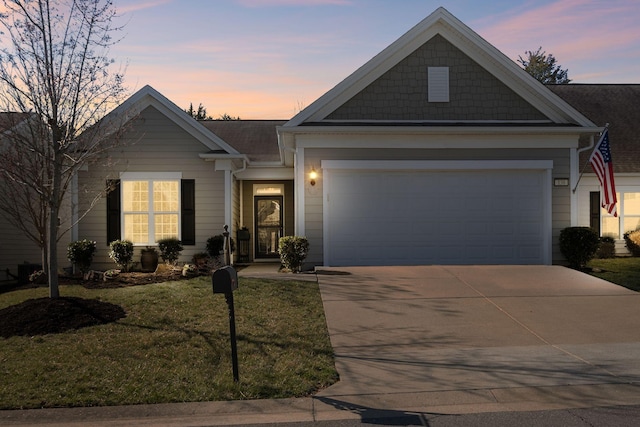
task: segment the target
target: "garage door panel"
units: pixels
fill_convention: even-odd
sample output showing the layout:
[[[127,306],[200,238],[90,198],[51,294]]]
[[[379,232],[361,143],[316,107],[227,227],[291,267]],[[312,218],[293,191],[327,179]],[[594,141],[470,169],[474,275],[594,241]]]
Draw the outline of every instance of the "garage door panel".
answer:
[[[535,264],[544,262],[544,215],[545,209],[544,174],[543,170],[507,171],[407,171],[327,170],[325,224],[327,258],[329,265],[442,264]]]

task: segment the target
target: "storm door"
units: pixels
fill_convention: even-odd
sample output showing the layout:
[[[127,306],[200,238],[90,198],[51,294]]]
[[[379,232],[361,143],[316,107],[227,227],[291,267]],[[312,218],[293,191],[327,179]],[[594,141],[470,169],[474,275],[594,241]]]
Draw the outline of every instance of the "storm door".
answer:
[[[256,258],[279,258],[278,247],[279,238],[283,236],[283,196],[254,196],[255,228],[255,254]]]

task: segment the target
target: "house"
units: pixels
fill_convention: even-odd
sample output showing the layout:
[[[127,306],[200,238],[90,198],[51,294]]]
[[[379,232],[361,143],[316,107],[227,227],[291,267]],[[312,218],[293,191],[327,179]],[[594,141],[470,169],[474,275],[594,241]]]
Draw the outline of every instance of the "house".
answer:
[[[309,239],[311,250],[306,262],[311,265],[510,264],[549,264],[563,261],[558,245],[559,231],[568,226],[594,223],[588,206],[599,186],[590,170],[579,180],[580,168],[603,127],[603,117],[583,103],[588,86],[546,87],[441,7],[290,120],[196,121],[152,87],[146,85],[110,114],[133,114],[137,118],[125,135],[125,143],[111,153],[115,165],[90,167],[78,175],[79,187],[109,183],[114,190],[96,204],[73,230],[72,237],[97,240],[96,268],[108,268],[114,264],[107,256],[109,242],[119,238],[133,239],[138,249],[154,245],[159,238],[178,235],[185,248],[180,261],[189,261],[194,254],[205,250],[207,239],[229,227],[232,236],[245,227],[251,236],[246,255],[251,262],[275,260],[280,235],[303,235]],[[631,189],[637,172],[630,163],[628,181]],[[600,213],[603,230],[611,228],[610,220]],[[628,212],[621,227],[626,229],[634,217]],[[90,202],[79,196],[79,212]],[[630,197],[628,209],[635,209]]]
[[[599,183],[588,164],[589,157],[592,151],[592,144],[584,136],[580,143],[579,173],[585,172],[579,182],[576,190],[578,207],[576,222],[581,225],[590,226],[604,236],[610,236],[616,239],[616,251],[620,254],[627,254],[623,238],[625,232],[640,229],[640,120],[638,120],[638,106],[640,106],[640,84],[571,84],[569,85],[549,85],[548,88],[581,112],[595,123],[609,124],[609,132],[616,185],[618,203],[617,210],[619,216],[615,217],[600,207],[600,190]]]

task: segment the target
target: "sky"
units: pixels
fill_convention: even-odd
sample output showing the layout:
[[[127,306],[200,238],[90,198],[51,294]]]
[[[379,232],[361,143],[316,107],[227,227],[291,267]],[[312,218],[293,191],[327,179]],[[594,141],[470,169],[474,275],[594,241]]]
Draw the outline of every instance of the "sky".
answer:
[[[226,114],[244,119],[288,119],[321,96],[441,6],[514,61],[539,47],[554,55],[573,83],[640,83],[640,2],[636,0],[278,0],[113,0],[121,22],[125,24],[121,40],[109,52],[117,63],[126,66],[125,82],[132,93],[148,84],[182,108],[202,104],[213,118]]]

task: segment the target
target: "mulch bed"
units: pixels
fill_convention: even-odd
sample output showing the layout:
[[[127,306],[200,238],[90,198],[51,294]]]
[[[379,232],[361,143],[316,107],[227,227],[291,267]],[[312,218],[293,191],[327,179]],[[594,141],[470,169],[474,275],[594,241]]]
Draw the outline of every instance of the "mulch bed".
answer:
[[[19,304],[0,309],[0,337],[7,338],[14,336],[31,336],[53,334],[116,321],[126,316],[125,310],[117,305],[94,299],[88,299],[61,296],[55,300],[47,297],[27,300]],[[181,271],[169,270],[163,272],[151,273],[142,273],[138,272],[122,273],[112,280],[85,280],[81,278],[60,276],[59,281],[60,285],[79,285],[91,289],[103,289],[145,285],[169,281],[184,280],[188,278],[181,275]],[[23,286],[5,289],[4,292],[20,289],[47,286],[43,285],[28,284]],[[209,274],[204,271],[200,274]]]

